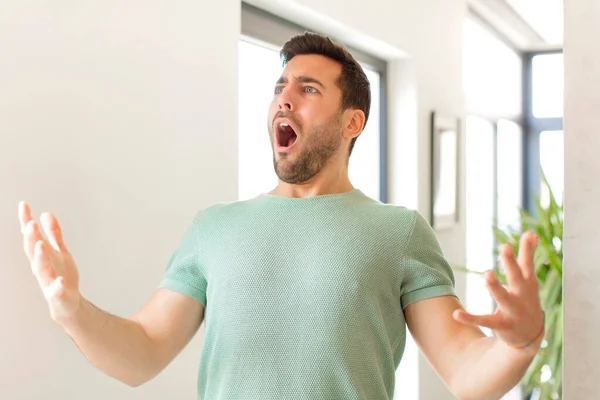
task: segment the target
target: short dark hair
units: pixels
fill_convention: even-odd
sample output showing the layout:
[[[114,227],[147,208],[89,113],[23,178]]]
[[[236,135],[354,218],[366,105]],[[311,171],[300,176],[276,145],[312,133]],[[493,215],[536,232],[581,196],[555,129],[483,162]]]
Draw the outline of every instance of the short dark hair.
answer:
[[[364,70],[351,54],[346,50],[344,46],[333,42],[330,38],[313,32],[306,32],[303,34],[294,36],[284,44],[280,52],[280,57],[284,66],[294,57],[298,55],[307,55],[312,54],[321,55],[331,59],[341,64],[342,70],[337,83],[341,90],[342,95],[341,106],[342,111],[351,108],[362,110],[365,115],[365,127],[369,116],[371,100],[370,84]],[[349,154],[351,154],[355,143],[358,137],[355,137],[351,142],[349,150]]]

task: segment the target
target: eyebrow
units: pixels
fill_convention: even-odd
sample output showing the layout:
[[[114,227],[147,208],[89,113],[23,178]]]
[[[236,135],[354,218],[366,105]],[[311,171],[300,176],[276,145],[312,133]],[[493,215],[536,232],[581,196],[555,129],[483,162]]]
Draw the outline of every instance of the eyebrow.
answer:
[[[301,83],[311,83],[316,84],[320,86],[324,89],[326,88],[324,84],[320,81],[315,78],[314,78],[307,76],[300,76],[296,77],[296,80]],[[277,84],[281,84],[288,83],[288,79],[285,77],[281,76],[276,83]]]

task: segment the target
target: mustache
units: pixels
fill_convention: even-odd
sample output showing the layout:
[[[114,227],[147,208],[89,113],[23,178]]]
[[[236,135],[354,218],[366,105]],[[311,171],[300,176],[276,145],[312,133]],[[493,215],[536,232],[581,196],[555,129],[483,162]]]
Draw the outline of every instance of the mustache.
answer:
[[[272,126],[274,126],[276,120],[280,118],[285,118],[290,120],[294,123],[296,127],[301,128],[300,124],[297,120],[292,113],[280,111],[278,111],[275,115],[272,121]]]

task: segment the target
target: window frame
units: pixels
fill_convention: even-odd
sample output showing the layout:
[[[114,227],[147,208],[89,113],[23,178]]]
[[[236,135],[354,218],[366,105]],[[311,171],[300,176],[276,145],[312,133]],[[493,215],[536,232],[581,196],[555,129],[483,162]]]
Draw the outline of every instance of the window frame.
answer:
[[[388,128],[387,117],[387,61],[378,58],[351,46],[345,45],[343,40],[325,32],[321,32],[306,28],[242,1],[241,14],[241,40],[272,49],[278,51],[290,37],[309,31],[326,35],[339,43],[344,44],[345,48],[354,56],[356,60],[379,74],[380,80],[379,89],[380,93],[379,100],[380,109],[379,124],[379,201],[385,204],[388,200],[387,145],[387,132]]]
[[[545,131],[554,131],[563,130],[563,117],[551,118],[536,118],[533,114],[533,78],[532,61],[534,57],[539,55],[558,54],[564,53],[562,49],[523,51],[517,48],[506,36],[493,26],[474,9],[470,6],[466,17],[474,19],[520,56],[522,61],[522,115],[518,120],[513,118],[502,118],[502,116],[490,116],[467,112],[467,114],[486,119],[494,124],[497,132],[497,123],[499,119],[506,119],[515,122],[521,126],[523,134],[522,155],[523,174],[522,201],[522,207],[536,215],[535,196],[539,195],[541,187],[541,177],[539,172],[540,164],[540,134]]]
[[[541,177],[539,172],[540,166],[540,136],[543,131],[552,131],[563,130],[563,117],[547,118],[536,118],[533,114],[533,70],[532,62],[534,57],[540,55],[563,54],[563,50],[549,50],[523,53],[523,114],[524,118],[523,125],[524,130],[523,155],[524,176],[523,183],[523,204],[526,209],[535,215],[536,211],[535,202],[535,196],[540,194],[541,184]]]

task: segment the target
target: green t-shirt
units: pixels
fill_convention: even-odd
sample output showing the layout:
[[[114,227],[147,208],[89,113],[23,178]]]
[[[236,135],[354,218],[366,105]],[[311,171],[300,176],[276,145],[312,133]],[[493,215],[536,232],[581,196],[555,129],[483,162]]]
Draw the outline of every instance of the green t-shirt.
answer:
[[[444,257],[432,230],[420,214],[402,207],[383,204],[366,196],[359,189],[344,193],[304,198],[289,198],[263,194],[251,200],[217,204],[199,211],[170,260],[161,286],[191,296],[205,306],[205,341],[200,362],[198,382],[198,399],[215,400],[234,399],[252,400],[363,399],[393,399],[395,373],[405,348],[406,328],[403,310],[407,305],[428,298],[455,294],[453,272]]]

